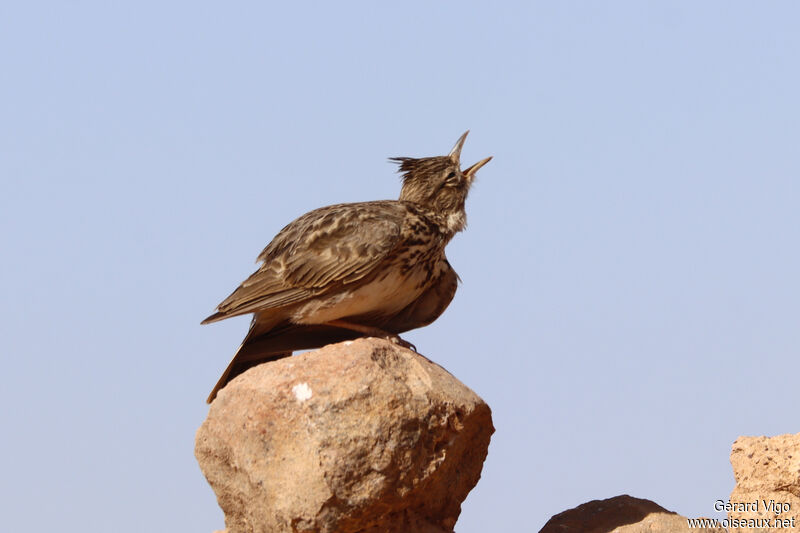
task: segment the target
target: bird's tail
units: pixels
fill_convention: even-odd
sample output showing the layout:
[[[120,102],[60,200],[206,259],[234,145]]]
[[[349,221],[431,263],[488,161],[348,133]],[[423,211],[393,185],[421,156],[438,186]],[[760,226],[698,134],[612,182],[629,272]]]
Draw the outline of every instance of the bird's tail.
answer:
[[[357,338],[363,335],[361,333],[326,325],[296,325],[287,323],[261,335],[256,334],[257,330],[253,326],[215,386],[207,399],[207,403],[211,403],[222,388],[235,377],[249,369],[260,364],[291,356],[292,352],[298,350],[318,348],[328,344]]]
[[[273,353],[254,353],[251,348],[250,350],[246,341],[241,345],[209,395],[206,401],[209,404],[214,400],[218,392],[230,381],[237,376],[249,369],[260,364],[290,356],[292,355],[292,351],[288,351]]]

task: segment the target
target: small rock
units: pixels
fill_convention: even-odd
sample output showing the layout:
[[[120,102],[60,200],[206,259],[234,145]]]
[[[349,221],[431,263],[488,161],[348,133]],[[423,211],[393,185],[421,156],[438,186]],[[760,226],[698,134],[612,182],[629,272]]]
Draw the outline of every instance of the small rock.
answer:
[[[635,498],[625,494],[608,499],[591,501],[552,517],[539,532],[542,533],[652,533],[725,532],[723,528],[689,528],[687,518],[667,510],[650,500]]]

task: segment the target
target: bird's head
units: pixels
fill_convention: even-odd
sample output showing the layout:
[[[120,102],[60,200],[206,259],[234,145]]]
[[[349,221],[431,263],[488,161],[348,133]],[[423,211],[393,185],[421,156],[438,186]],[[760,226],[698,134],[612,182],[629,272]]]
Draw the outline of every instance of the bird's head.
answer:
[[[449,154],[445,156],[419,158],[399,157],[390,160],[399,163],[403,181],[400,197],[401,201],[413,202],[434,211],[445,218],[448,229],[453,233],[463,230],[466,225],[465,201],[478,169],[493,159],[488,157],[474,164],[465,170],[460,170],[460,156],[463,145],[469,131],[466,131],[458,140]]]

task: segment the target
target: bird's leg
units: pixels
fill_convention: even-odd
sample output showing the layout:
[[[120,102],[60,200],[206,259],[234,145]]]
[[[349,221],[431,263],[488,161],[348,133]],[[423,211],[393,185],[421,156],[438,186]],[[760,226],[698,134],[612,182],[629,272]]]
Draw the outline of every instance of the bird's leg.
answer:
[[[389,340],[395,344],[414,351],[417,352],[416,347],[411,343],[403,339],[398,335],[390,333],[379,328],[353,323],[341,320],[335,320],[324,323],[327,325],[346,329],[358,332],[368,336],[383,338]]]

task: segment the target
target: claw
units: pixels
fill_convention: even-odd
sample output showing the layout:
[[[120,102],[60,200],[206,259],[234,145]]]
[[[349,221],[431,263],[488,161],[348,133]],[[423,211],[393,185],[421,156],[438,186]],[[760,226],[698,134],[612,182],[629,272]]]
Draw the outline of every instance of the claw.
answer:
[[[396,335],[393,336],[388,339],[395,344],[396,344],[407,349],[413,350],[414,352],[418,353],[418,351],[415,346],[415,345],[407,341]]]
[[[411,343],[402,339],[399,335],[393,334],[378,328],[349,322],[344,320],[333,320],[325,323],[325,325],[342,328],[358,332],[365,336],[371,336],[386,339],[395,344],[418,353],[416,347]]]

